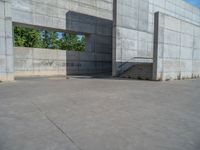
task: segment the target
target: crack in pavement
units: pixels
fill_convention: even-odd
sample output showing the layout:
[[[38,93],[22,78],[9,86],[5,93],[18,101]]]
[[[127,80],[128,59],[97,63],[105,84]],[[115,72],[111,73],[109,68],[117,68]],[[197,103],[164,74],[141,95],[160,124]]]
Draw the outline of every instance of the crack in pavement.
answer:
[[[78,150],[82,150],[82,148],[80,148],[77,144],[69,135],[70,134],[68,134],[60,127],[58,126],[60,125],[58,125],[44,112],[37,104],[32,101],[31,100],[32,105],[34,105],[35,106],[38,111],[39,109],[39,112],[43,114],[48,121],[60,132],[65,136],[67,140],[68,140],[75,145],[78,149]]]

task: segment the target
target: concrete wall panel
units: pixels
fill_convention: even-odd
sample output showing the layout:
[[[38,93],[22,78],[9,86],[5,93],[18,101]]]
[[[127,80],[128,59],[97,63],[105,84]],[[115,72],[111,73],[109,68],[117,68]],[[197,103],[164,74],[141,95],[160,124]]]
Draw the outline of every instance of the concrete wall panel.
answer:
[[[66,71],[66,61],[67,63],[66,55],[66,51],[56,50],[45,49],[29,48],[16,47],[14,48],[15,60],[15,75],[16,77],[21,76],[50,76],[61,75],[66,76],[67,72]]]
[[[155,23],[156,21],[155,29],[154,54],[154,80],[163,80],[184,79],[191,78],[200,76],[199,72],[200,66],[198,66],[198,63],[200,59],[198,51],[200,50],[196,49],[196,47],[198,47],[197,41],[200,41],[200,37],[196,36],[195,30],[196,31],[200,26],[196,25],[174,17],[161,13],[156,13],[155,16]],[[172,21],[177,23],[172,26]],[[164,34],[158,33],[163,31],[164,28]],[[173,28],[173,31],[169,30]],[[169,26],[170,23],[170,28]],[[176,25],[179,24],[178,26]],[[163,41],[164,38],[164,43]]]
[[[107,73],[111,73],[112,67],[112,61],[111,63],[112,58],[112,54],[106,53],[99,53],[83,52],[68,51],[67,54],[67,69],[68,75],[85,75],[90,74]]]
[[[113,32],[115,33],[113,39],[113,75],[117,75],[119,76],[125,72],[126,74],[128,69],[134,68],[130,64],[131,61],[137,63],[138,57],[143,58],[141,62],[146,63],[153,62],[153,55],[166,58],[166,64],[161,64],[165,59],[154,60],[159,63],[153,68],[158,67],[156,69],[164,73],[156,72],[161,76],[170,77],[169,73],[174,77],[180,77],[180,72],[176,73],[172,73],[173,67],[173,62],[177,68],[178,63],[181,68],[180,58],[183,59],[190,60],[199,56],[194,56],[194,53],[198,55],[198,51],[192,51],[194,46],[197,50],[200,32],[199,28],[200,22],[200,9],[196,8],[182,0],[128,0],[126,1],[114,0],[114,28]],[[159,37],[159,43],[156,43],[158,47],[153,47],[154,27],[155,23],[154,18],[154,13],[159,12],[164,14],[168,14],[164,18],[159,20],[159,29],[158,33],[154,33]],[[192,63],[188,61],[183,61],[182,63],[187,69]],[[163,72],[166,66],[168,71],[167,73]],[[154,50],[158,48],[160,50],[155,53]],[[188,73],[184,74],[188,77]],[[159,17],[162,17],[161,13]],[[136,42],[138,44],[132,44]],[[132,70],[130,73],[134,73]],[[182,74],[183,78],[184,76],[183,72]]]
[[[13,44],[12,36],[13,38],[12,31],[12,24],[11,5],[11,1],[9,0],[3,1],[5,0],[0,0],[0,11],[1,9],[0,16],[0,46],[0,80],[10,81],[14,80],[14,76],[13,74],[14,70],[13,63],[13,49],[12,42]]]
[[[97,53],[106,53],[111,56],[112,50],[112,4],[113,4],[112,0],[61,0],[47,0],[43,1],[39,0],[0,0],[0,26],[2,30],[0,32],[0,40],[1,44],[0,51],[0,56],[2,63],[0,64],[1,68],[5,68],[5,70],[1,69],[0,76],[0,80],[10,79],[14,72],[12,62],[14,61],[4,62],[10,60],[13,56],[12,32],[12,23],[15,25],[22,25],[52,29],[58,31],[69,31],[90,34],[91,39],[87,50],[93,53],[93,55]],[[50,59],[56,56],[51,54]],[[38,63],[36,60],[36,66]]]
[[[106,60],[99,63],[100,57],[96,57],[100,54],[105,55],[105,58],[110,58],[110,55],[113,53],[112,62],[113,60],[113,75],[119,75],[131,68],[131,64],[139,63],[148,63],[144,67],[153,62],[153,55],[170,59],[166,66],[180,59],[184,61],[179,61],[179,67],[184,69],[191,66],[191,58],[193,66],[192,69],[193,75],[198,76],[198,66],[199,56],[200,18],[200,9],[196,8],[182,0],[97,0],[47,0],[43,1],[39,0],[0,0],[0,14],[0,27],[5,30],[0,30],[0,53],[1,65],[0,80],[13,78],[13,70],[12,59],[13,55],[12,36],[12,23],[17,24],[29,25],[65,31],[66,30],[77,32],[86,33],[90,35],[88,40],[87,51],[92,53],[91,56],[95,54],[95,59],[94,63],[97,68],[111,68],[108,61]],[[154,18],[154,13],[159,11],[164,14],[164,19],[159,19],[159,31],[156,33],[159,38],[159,43],[156,43],[158,47],[153,47],[154,27],[155,23]],[[167,72],[161,73],[156,71],[158,76],[168,78],[171,74],[174,78],[179,73]],[[185,69],[181,76],[190,76],[191,69]],[[161,71],[166,64],[157,64],[157,70]],[[155,59],[156,62],[162,62],[166,59]],[[80,68],[80,63],[76,63],[77,67],[75,68]],[[93,68],[94,65],[89,64],[89,68]],[[83,66],[84,70],[91,70]],[[112,18],[113,20],[113,34],[112,31]],[[153,51],[159,49],[155,54]],[[78,59],[80,58],[80,54],[78,54]],[[54,58],[54,55],[48,57]],[[114,52],[111,52],[112,47]],[[81,59],[83,58],[87,56],[82,56]],[[191,53],[191,48],[193,52]]]

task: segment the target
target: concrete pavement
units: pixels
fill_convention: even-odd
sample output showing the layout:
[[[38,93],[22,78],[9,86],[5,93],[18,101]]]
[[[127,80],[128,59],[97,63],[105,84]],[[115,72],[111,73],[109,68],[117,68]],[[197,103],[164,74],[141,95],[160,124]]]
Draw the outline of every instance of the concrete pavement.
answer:
[[[200,150],[200,80],[195,80],[164,82],[138,81],[107,79],[80,78],[72,78],[68,80],[52,78],[48,79],[42,78],[36,79],[23,79],[10,83],[0,83],[0,150]]]

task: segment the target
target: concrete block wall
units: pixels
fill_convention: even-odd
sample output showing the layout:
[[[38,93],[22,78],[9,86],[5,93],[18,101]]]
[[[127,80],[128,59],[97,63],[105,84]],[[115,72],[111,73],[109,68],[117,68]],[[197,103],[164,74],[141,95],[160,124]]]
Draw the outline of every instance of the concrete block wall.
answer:
[[[67,71],[68,75],[82,75],[91,74],[106,73],[110,73],[111,75],[112,65],[112,54],[103,54],[99,53],[84,52],[68,51],[67,54]]]
[[[112,71],[112,21],[107,19],[100,18],[89,15],[82,14],[75,12],[70,11],[72,12],[70,12],[66,14],[67,22],[67,28],[71,31],[79,32],[83,33],[87,33],[86,37],[87,39],[87,47],[85,52],[67,52],[68,54],[68,74],[72,75],[87,74],[107,73],[111,73]]]
[[[136,63],[134,64],[132,63],[130,68],[121,75],[120,77],[125,78],[137,79],[142,80],[152,80],[153,72],[152,74],[153,70],[153,64],[151,63]]]
[[[66,55],[67,57],[66,51],[60,50],[43,49],[33,48],[18,47],[14,47],[14,53],[15,73],[15,77],[35,76],[59,76],[57,75],[65,76],[67,75],[66,68],[66,61],[67,63]]]
[[[13,43],[12,36],[13,38],[12,31],[12,23],[11,6],[11,2],[8,0],[0,0],[0,81],[12,81],[14,78],[13,71],[14,73],[13,64],[13,50],[12,43]]]
[[[8,26],[13,23],[16,24],[30,25],[39,27],[50,28],[54,30],[59,30],[66,31],[66,30],[88,34],[90,38],[87,51],[96,55],[99,54],[107,54],[107,58],[113,52],[113,75],[119,75],[131,68],[131,64],[142,63],[153,64],[153,52],[154,22],[154,13],[158,11],[172,16],[198,26],[200,25],[200,9],[196,8],[182,0],[102,0],[47,0],[43,1],[37,0],[0,0],[0,6],[4,11],[1,12],[1,25]],[[13,48],[11,44],[4,45],[6,46],[2,46],[1,51],[7,51],[5,52],[1,52],[1,65],[5,67],[1,71],[1,78],[4,79],[11,77],[13,72],[13,55],[12,57]],[[0,32],[7,36],[1,35],[1,40],[8,44],[13,42],[7,37],[12,37],[12,27],[6,27]],[[112,13],[114,17],[113,29],[113,41],[112,39],[112,34],[110,25],[112,21]],[[112,40],[113,42],[113,51],[111,53],[112,45]],[[188,40],[186,40],[187,46],[189,46]],[[186,34],[183,38],[188,39]],[[192,68],[195,72],[195,67]],[[194,52],[198,54],[198,51]]]
[[[90,38],[89,43],[87,49],[88,52],[97,53],[107,53],[110,55],[112,52],[112,0],[69,0],[47,0],[43,1],[37,0],[12,0],[12,8],[13,22],[16,24],[21,24],[26,25],[26,24],[38,27],[42,27],[57,30],[67,31],[80,33],[87,34]]]
[[[155,15],[155,49],[154,56],[154,80],[163,80],[184,79],[191,78],[200,77],[200,26],[191,23],[171,16],[157,12]]]
[[[113,75],[121,75],[129,69],[131,69],[134,64],[139,62],[148,64],[153,62],[153,54],[154,48],[153,49],[154,26],[154,13],[158,11],[188,22],[198,26],[200,25],[200,9],[197,8],[187,3],[183,0],[130,0],[128,1],[114,0],[114,13],[113,44]],[[174,55],[172,51],[170,55]],[[188,39],[188,36],[183,38]],[[133,71],[129,71],[133,73]]]
[[[11,0],[12,2],[12,12],[13,22],[38,26],[47,27],[66,30],[66,14],[71,11],[79,13],[93,16],[110,20],[112,20],[112,0],[43,0],[45,1],[37,0]]]
[[[152,58],[153,52],[152,54],[153,44],[153,38],[152,33],[150,33],[148,29],[149,17],[149,1],[147,0],[135,0],[125,1],[115,0],[114,3],[115,8],[114,11],[115,16],[114,19],[114,27],[113,32],[115,33],[113,37],[113,74],[114,76],[118,76],[122,74],[128,70],[126,69],[132,68],[132,65],[134,65],[139,62],[144,63],[152,63]]]
[[[12,24],[17,25],[21,25],[45,28],[51,29],[57,31],[67,31],[83,33],[90,35],[90,44],[88,44],[88,52],[94,53],[96,55],[103,54],[107,54],[106,58],[111,55],[112,51],[112,14],[113,4],[112,0],[61,0],[47,0],[43,1],[39,0],[0,0],[0,10],[4,10],[0,12],[1,37],[0,62],[0,74],[0,80],[14,80],[14,69],[13,61],[12,28]],[[103,67],[107,68],[106,62]],[[93,21],[88,23],[88,19]]]

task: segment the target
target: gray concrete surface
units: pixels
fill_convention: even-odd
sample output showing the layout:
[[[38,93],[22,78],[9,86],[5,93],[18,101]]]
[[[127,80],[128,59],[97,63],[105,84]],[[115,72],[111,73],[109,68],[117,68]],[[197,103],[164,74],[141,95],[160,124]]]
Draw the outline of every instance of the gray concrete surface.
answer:
[[[14,76],[13,71],[14,73],[13,52],[13,48],[12,43],[13,43],[12,24],[11,5],[12,4],[8,1],[10,0],[0,0],[0,29],[1,27],[0,34],[0,81],[10,81],[14,80]]]
[[[15,77],[32,76],[58,76],[63,75],[61,76],[66,76],[67,74],[66,67],[67,69],[67,55],[66,51],[62,50],[42,49],[36,48],[18,47],[14,47],[14,59],[15,67],[14,65],[15,71]]]
[[[200,42],[199,44],[200,38],[200,27],[190,23],[162,13],[155,13],[155,29],[154,56],[154,80],[165,80],[180,79],[195,78],[200,77]]]
[[[89,36],[87,50],[95,56],[95,62],[90,63],[86,62],[90,68],[93,66],[102,70],[107,70],[111,71],[112,63],[111,64],[112,46],[112,0],[71,0],[47,0],[43,1],[37,0],[0,0],[0,10],[2,10],[0,13],[0,26],[2,30],[0,30],[0,80],[5,81],[10,81],[14,79],[14,66],[13,59],[14,61],[13,50],[13,40],[12,25],[18,25],[29,26],[39,28],[45,28],[50,29],[56,31],[67,31],[87,34],[88,38]],[[105,62],[99,59],[98,55],[104,55],[104,57],[109,58],[109,62]],[[86,70],[88,66],[84,65],[80,69]]]
[[[133,66],[137,63],[147,63],[142,70],[147,70],[148,63],[157,62],[157,60],[153,59],[155,49],[153,39],[156,29],[154,29],[154,13],[159,12],[165,14],[168,16],[172,16],[172,18],[163,20],[161,17],[161,21],[164,25],[159,29],[159,33],[164,32],[160,37],[159,45],[158,45],[160,53],[164,55],[167,59],[165,64],[156,66],[156,70],[162,70],[164,74],[162,78],[157,77],[156,80],[161,80],[176,79],[179,75],[181,80],[181,78],[189,78],[196,77],[200,76],[199,57],[200,49],[198,44],[199,42],[200,9],[191,5],[184,0],[130,0],[124,1],[118,0],[114,0],[114,14],[113,23],[114,21],[113,30],[113,75],[121,75],[129,69],[130,76],[136,76],[138,72],[131,71]],[[179,67],[179,70],[177,70],[177,63],[180,63]],[[144,76],[149,76],[148,73],[144,72]],[[167,32],[166,28],[170,29]],[[173,19],[174,16],[177,19]],[[158,62],[160,64],[163,62]]]
[[[57,50],[47,49],[36,48],[18,47],[14,47],[14,61],[15,77],[41,76],[58,76],[73,75],[96,74],[103,73],[107,73],[111,74],[112,70],[112,58],[111,54],[99,53],[95,53],[87,51],[82,52],[74,51]]]
[[[23,79],[10,83],[0,83],[0,149],[3,150],[200,150],[200,80],[193,80],[165,82],[135,81],[125,80],[85,78],[73,78],[66,80],[60,78],[38,79]]]
[[[0,26],[3,30],[0,31],[0,80],[5,81],[14,79],[13,47],[12,44],[13,42],[12,25],[20,25],[47,28],[58,31],[67,31],[81,33],[87,35],[88,39],[87,51],[92,55],[95,55],[95,62],[90,60],[81,67],[75,63],[76,67],[75,72],[79,72],[78,69],[84,72],[94,73],[94,70],[98,70],[98,73],[106,70],[106,72],[112,70],[113,76],[120,76],[127,72],[132,73],[127,76],[138,76],[139,72],[134,71],[133,66],[137,63],[148,64],[143,66],[144,74],[143,76],[149,76],[148,65],[154,62],[153,58],[154,46],[153,48],[154,26],[154,15],[156,12],[160,12],[195,25],[192,32],[199,32],[200,18],[200,9],[191,5],[184,0],[123,0],[53,0],[47,0],[43,1],[37,0],[0,0],[0,13]],[[182,49],[180,50],[183,60],[188,55],[194,54],[193,58],[187,58],[180,63],[182,64],[183,70],[182,74],[183,78],[196,76],[196,77],[200,76],[199,72],[200,68],[199,65],[200,49],[198,43],[200,38],[190,39],[194,37],[190,32],[191,30],[191,25],[180,24],[183,25],[183,35],[181,38],[182,44],[177,44],[178,40],[173,40],[175,43],[165,43],[170,41],[165,41],[161,45],[165,45],[167,48],[170,56],[176,55],[180,45]],[[176,63],[169,63],[171,69],[170,73],[172,77],[177,77],[176,67]],[[104,56],[103,58],[109,58],[109,61],[99,60],[99,55]],[[169,25],[174,29],[176,29],[176,25],[174,21]],[[169,34],[164,34],[165,39],[171,38]],[[112,67],[111,64],[111,54],[112,56]],[[195,60],[192,65],[191,60]],[[191,45],[193,40],[195,44]],[[167,23],[171,23],[169,19]],[[75,64],[71,63],[71,67]],[[192,71],[194,75],[190,75]],[[179,33],[181,31],[174,31]]]

